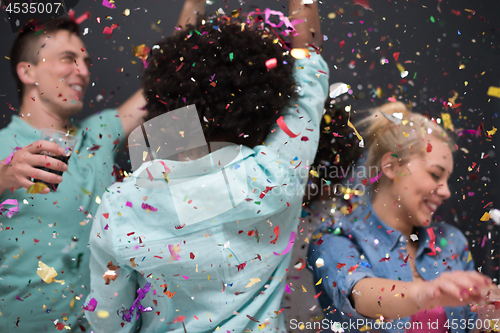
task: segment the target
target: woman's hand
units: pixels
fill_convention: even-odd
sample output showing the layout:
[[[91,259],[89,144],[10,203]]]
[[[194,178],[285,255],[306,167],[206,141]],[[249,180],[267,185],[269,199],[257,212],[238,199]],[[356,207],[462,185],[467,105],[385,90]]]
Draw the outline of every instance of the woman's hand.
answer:
[[[454,271],[442,273],[439,277],[431,281],[421,282],[415,282],[411,290],[411,294],[414,298],[419,309],[425,309],[426,310],[441,306],[448,307],[455,307],[462,306],[473,303],[477,303],[483,300],[492,282],[490,278],[474,271]]]

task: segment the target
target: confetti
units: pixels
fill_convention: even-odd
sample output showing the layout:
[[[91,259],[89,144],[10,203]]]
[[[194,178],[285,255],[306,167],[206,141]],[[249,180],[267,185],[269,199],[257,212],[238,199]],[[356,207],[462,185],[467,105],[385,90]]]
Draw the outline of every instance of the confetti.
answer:
[[[37,270],[37,274],[41,277],[44,282],[49,283],[55,282],[58,283],[65,284],[64,280],[55,280],[54,277],[58,275],[54,268],[48,266],[44,263],[40,261],[39,261]]]
[[[277,66],[277,60],[276,58],[272,58],[272,59],[267,60],[265,63],[266,66],[268,71],[271,69],[276,68]]]
[[[487,92],[487,95],[490,96],[500,98],[500,87],[498,87],[490,86]]]
[[[47,186],[46,184],[40,183],[36,182],[38,183],[35,183],[28,188],[27,193],[32,194],[36,194],[44,191]]]
[[[295,232],[292,231],[290,235],[289,241],[287,245],[287,246],[284,251],[280,254],[276,252],[272,252],[276,255],[283,255],[289,252],[291,249],[293,245],[295,237]]]
[[[329,94],[330,98],[336,98],[341,95],[348,92],[350,88],[350,86],[346,84],[341,82],[331,84],[329,90],[330,91]],[[329,122],[331,121],[327,121],[327,124],[331,123]]]
[[[116,5],[115,5],[113,0],[103,0],[102,5],[106,7],[111,9],[115,9],[116,7]]]
[[[92,298],[88,303],[83,305],[83,309],[87,311],[91,311],[91,312],[95,311],[97,304],[97,302],[95,298]]]
[[[11,205],[15,206],[8,209],[7,217],[10,218],[14,215],[13,214],[18,212],[19,208],[19,204],[17,200],[18,199],[7,199],[0,204],[0,211],[1,213],[4,206],[5,205]]]
[[[289,136],[292,138],[294,138],[300,135],[300,131],[298,134],[294,134],[288,127],[284,121],[283,116],[280,116],[280,117],[277,121],[278,126]]]
[[[20,150],[21,149],[23,148],[21,147],[15,147],[12,151],[10,155],[6,158],[5,162],[0,162],[6,165],[10,164],[11,161],[16,151]]]

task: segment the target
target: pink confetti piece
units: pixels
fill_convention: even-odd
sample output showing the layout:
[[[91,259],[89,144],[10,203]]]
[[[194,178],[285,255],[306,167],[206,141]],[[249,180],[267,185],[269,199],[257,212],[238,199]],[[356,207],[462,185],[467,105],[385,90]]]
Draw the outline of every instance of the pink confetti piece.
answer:
[[[105,225],[104,230],[108,230],[109,229],[109,225],[107,223],[106,226]]]
[[[11,161],[16,151],[22,149],[22,147],[15,147],[11,153],[7,158],[5,162],[0,162],[6,165],[8,165]]]
[[[88,11],[86,12],[82,15],[79,18],[75,19],[74,14],[74,10],[70,10],[68,13],[68,15],[69,19],[73,21],[78,24],[80,24],[84,21],[90,17],[90,12]]]
[[[150,181],[153,181],[154,179],[153,175],[151,173],[147,167],[146,170],[148,175],[148,179],[149,177]]]
[[[145,203],[142,203],[141,208],[147,210],[149,209],[150,210],[154,212],[158,211],[157,210],[157,208],[153,208],[155,207],[149,205]]]
[[[14,215],[13,214],[18,212],[19,208],[19,204],[17,200],[18,199],[8,199],[6,200],[0,204],[0,211],[1,211],[4,205],[13,205],[16,207],[12,207],[8,209],[7,217],[10,218]]]
[[[392,102],[396,102],[397,101],[394,97],[390,97],[389,96],[388,101]]]
[[[432,228],[427,228],[427,233],[429,234],[430,238],[430,240],[429,245],[432,251],[433,252],[427,254],[430,256],[432,256],[436,255],[436,247],[435,249],[436,238],[434,232]]]
[[[280,28],[284,23],[287,28],[283,34],[286,36],[288,33],[292,33],[294,36],[298,35],[294,26],[295,25],[303,22],[305,20],[296,20],[290,21],[289,18],[279,11],[275,11],[268,8],[266,8],[262,13],[258,7],[255,12],[250,12],[247,17],[247,24],[251,23],[250,17],[255,17],[264,13],[265,17],[265,23],[273,27]],[[277,24],[275,24],[269,20],[271,15],[278,15],[280,22]]]
[[[168,246],[172,259],[177,261],[181,259],[179,254],[178,253],[180,249],[180,242],[179,244],[175,246],[176,245],[168,245]]]
[[[187,280],[190,278],[187,276],[183,276],[184,279]]]
[[[92,298],[89,302],[88,304],[84,304],[83,307],[84,310],[93,312],[95,309],[97,305],[97,302],[95,298]]]
[[[132,207],[132,202],[127,201],[126,204],[127,207]]]
[[[20,301],[24,301],[17,295],[16,294],[16,299]]]
[[[381,171],[377,176],[370,178],[370,183],[373,183],[379,180],[383,173]]]
[[[272,58],[272,59],[267,60],[265,63],[266,66],[268,71],[271,69],[276,68],[277,66],[277,60],[276,58]]]
[[[482,249],[485,245],[487,240],[486,234],[483,238],[481,245]]]
[[[272,252],[276,255],[283,255],[289,252],[291,249],[294,243],[295,237],[295,232],[292,231],[290,235],[289,241],[287,245],[287,246],[284,251],[280,254],[276,252]]]
[[[116,5],[112,3],[107,0],[103,0],[102,5],[106,7],[111,9],[115,9],[116,7]]]
[[[290,294],[291,292],[290,288],[288,284],[286,284],[285,287],[285,291]]]
[[[301,134],[300,133],[300,131],[298,134],[294,134],[288,127],[284,121],[283,116],[280,116],[280,117],[277,121],[278,126],[289,136],[292,138],[294,138]]]

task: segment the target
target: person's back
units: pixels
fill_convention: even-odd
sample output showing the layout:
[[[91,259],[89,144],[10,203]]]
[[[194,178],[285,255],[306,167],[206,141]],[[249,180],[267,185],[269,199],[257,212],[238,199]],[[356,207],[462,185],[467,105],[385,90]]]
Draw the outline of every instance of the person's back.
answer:
[[[104,196],[91,233],[91,292],[86,313],[94,332],[129,331],[135,326],[146,332],[169,330],[176,332],[244,331],[249,330],[286,331],[281,301],[296,228],[299,221],[303,192],[309,171],[308,166],[314,159],[319,137],[318,129],[328,88],[328,69],[322,57],[315,54],[294,63],[292,76],[291,59],[282,57],[283,50],[257,31],[241,32],[253,38],[254,45],[238,34],[242,29],[222,20],[191,27],[191,33],[161,43],[148,67],[143,87],[149,99],[148,110],[153,117],[144,126],[147,141],[133,141],[138,145],[149,144],[142,157],[153,155],[154,160],[142,164],[129,179],[108,189],[109,193]],[[163,128],[161,124],[177,128],[179,137],[196,136],[177,123],[187,112],[198,116],[211,152],[194,160],[157,158],[171,144],[157,146],[151,128]],[[170,78],[187,87],[181,92],[163,87]],[[190,59],[199,52],[206,58],[208,68]],[[308,20],[317,31],[317,10],[315,6],[306,10],[316,11]],[[290,100],[283,94],[293,95],[294,83],[300,86],[297,99]],[[214,96],[203,90],[218,86],[224,87]],[[248,100],[236,95],[240,90],[252,98]],[[196,41],[207,45],[216,44],[209,52]],[[217,43],[232,38],[237,45]],[[265,65],[266,60],[275,58],[275,65]],[[154,113],[162,105],[165,114]],[[174,73],[165,64],[173,62]],[[271,108],[281,102],[280,110]],[[293,0],[291,8],[300,8]],[[196,73],[190,68],[200,66]],[[181,110],[173,110],[186,105],[190,105]],[[263,80],[260,85],[252,80]]]

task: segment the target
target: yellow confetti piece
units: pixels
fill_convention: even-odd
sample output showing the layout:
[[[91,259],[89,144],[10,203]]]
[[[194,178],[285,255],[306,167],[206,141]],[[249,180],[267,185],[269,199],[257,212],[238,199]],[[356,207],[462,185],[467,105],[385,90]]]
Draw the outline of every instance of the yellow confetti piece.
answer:
[[[487,95],[494,97],[500,98],[500,87],[498,87],[490,86],[488,90]]]
[[[147,151],[143,151],[143,161],[145,161],[148,155],[148,152]]]
[[[409,135],[410,134],[406,134],[404,131],[403,133],[404,137],[408,137]]]
[[[397,67],[400,72],[405,72],[405,70],[404,66],[399,63],[396,63]]]
[[[451,105],[455,104],[455,102],[458,97],[459,96],[457,92],[455,92],[453,97],[452,97],[448,99],[449,103],[453,104]]]
[[[472,260],[471,252],[469,252],[467,262],[468,264],[470,260]]]
[[[48,266],[44,263],[40,261],[39,261],[37,270],[37,274],[41,277],[44,282],[49,283],[55,282],[58,283],[65,284],[64,280],[55,280],[54,277],[58,275],[54,268]]]
[[[28,188],[27,193],[32,194],[36,194],[41,192],[44,191],[45,187],[46,189],[47,187],[48,186],[42,183],[35,183]]]
[[[210,280],[211,275],[208,275],[207,280]]]
[[[318,178],[319,176],[318,172],[315,170],[310,170],[310,174],[315,177]]]
[[[109,317],[109,312],[102,310],[98,311],[97,312],[97,316],[100,318],[104,319]]]
[[[324,117],[326,124],[330,124],[331,122],[331,116],[327,114],[325,114]]]
[[[322,283],[322,278],[320,278],[320,280],[314,285],[318,285]]]
[[[101,202],[101,200],[99,196],[96,196],[95,202],[98,204],[102,203]]]
[[[149,48],[144,44],[137,46],[132,45],[134,55],[142,60],[146,60],[148,57],[149,52]]]
[[[307,292],[306,288],[302,285],[302,288],[303,292]]]
[[[179,132],[182,137],[184,137],[184,131],[181,131]]]
[[[496,133],[497,129],[497,127],[496,129],[493,125],[492,130],[487,131],[487,134],[490,136],[494,135]]]
[[[448,130],[454,131],[454,127],[452,123],[450,114],[448,113],[441,113],[441,115],[443,122],[443,127],[446,129],[450,129]]]
[[[489,212],[485,212],[481,218],[480,221],[488,221],[490,219],[490,215]]]
[[[358,330],[362,331],[365,331],[369,329],[368,325],[364,325],[363,327]]]
[[[244,287],[247,288],[252,286],[256,283],[260,281],[262,281],[258,278],[251,278],[250,280],[251,282]]]
[[[130,14],[130,10],[129,9],[125,9],[122,15],[127,16],[131,15]]]
[[[359,134],[357,130],[354,126],[350,121],[350,114],[349,112],[348,125],[349,127],[353,129],[357,137],[360,141],[363,141],[363,139],[361,135]]]

